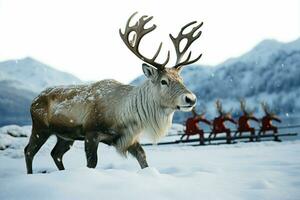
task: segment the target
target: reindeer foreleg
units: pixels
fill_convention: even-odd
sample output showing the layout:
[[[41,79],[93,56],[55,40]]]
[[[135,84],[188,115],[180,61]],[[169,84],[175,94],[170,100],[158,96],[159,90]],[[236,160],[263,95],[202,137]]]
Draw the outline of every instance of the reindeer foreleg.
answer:
[[[111,145],[113,144],[115,140],[118,136],[117,134],[104,133],[97,131],[91,131],[93,132],[88,132],[86,133],[85,142],[85,149],[87,161],[87,167],[91,168],[95,168],[97,164],[98,159],[97,155],[97,151],[99,142],[102,142],[106,144]]]
[[[97,164],[98,159],[97,156],[97,150],[99,142],[96,138],[97,137],[92,137],[87,135],[85,139],[85,150],[87,161],[87,167],[91,168],[95,168]]]
[[[136,158],[140,165],[142,169],[148,167],[148,164],[146,160],[146,155],[141,145],[137,142],[135,143],[128,148],[128,152],[133,156]]]

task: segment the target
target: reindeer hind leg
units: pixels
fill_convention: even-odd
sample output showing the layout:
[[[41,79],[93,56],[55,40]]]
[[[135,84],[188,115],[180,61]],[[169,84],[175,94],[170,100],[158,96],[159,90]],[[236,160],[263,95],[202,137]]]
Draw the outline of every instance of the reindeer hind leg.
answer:
[[[252,128],[250,130],[250,137],[249,141],[252,142],[254,141],[255,135],[255,130],[256,129]]]
[[[29,142],[25,148],[24,151],[26,164],[27,172],[28,174],[32,174],[32,165],[33,159],[35,155],[39,150],[42,146],[47,140],[51,134],[50,133],[50,132],[46,130],[44,131],[37,130],[33,127]]]
[[[234,133],[234,137],[233,135],[234,139],[236,138],[238,133],[239,133],[239,130],[238,130]]]
[[[210,145],[211,143],[211,137],[213,134],[213,133],[212,131],[209,135],[208,139],[209,143]]]
[[[225,130],[226,134],[226,142],[227,144],[231,144],[231,133],[230,129],[227,129]]]
[[[277,127],[272,127],[274,136],[274,141],[278,142],[282,142],[281,141],[278,136],[278,131]]]
[[[185,134],[183,134],[180,138],[181,143],[182,142],[184,137],[187,135]]]

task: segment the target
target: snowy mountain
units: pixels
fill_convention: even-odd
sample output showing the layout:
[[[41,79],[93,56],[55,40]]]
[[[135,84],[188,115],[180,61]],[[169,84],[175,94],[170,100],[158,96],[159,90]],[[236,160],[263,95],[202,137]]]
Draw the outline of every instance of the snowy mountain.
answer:
[[[30,124],[31,122],[29,111],[29,108],[32,100],[39,92],[48,87],[56,85],[66,85],[80,83],[82,82],[79,79],[70,74],[56,70],[42,63],[31,58],[28,57],[23,59],[17,60],[11,60],[3,62],[0,62],[0,125],[11,124]]]
[[[15,83],[14,81],[8,81],[10,80],[6,81],[0,81],[0,126],[7,124],[30,124],[31,122],[30,118],[29,109],[32,100],[36,95],[36,93],[23,89],[14,87]]]
[[[262,101],[267,101],[276,112],[282,114],[300,114],[300,103],[299,99],[300,93],[300,39],[289,43],[283,43],[273,40],[265,40],[260,43],[250,51],[239,57],[230,59],[221,64],[213,67],[205,66],[190,66],[185,68],[182,73],[185,82],[188,88],[192,90],[198,97],[198,111],[205,107],[209,117],[213,117],[215,113],[214,101],[218,98],[222,100],[225,110],[234,109],[234,114],[238,114],[239,106],[238,99],[245,98],[249,107],[255,110],[258,115],[262,114],[259,104]],[[190,114],[176,113],[174,120],[176,122],[183,122],[185,117]],[[138,84],[143,81],[143,77],[138,77],[132,84]]]
[[[50,86],[72,84],[74,84],[82,82],[78,78],[68,73],[62,72],[54,69],[49,66],[42,63],[29,57],[25,57],[27,58],[16,60],[11,60],[3,62],[0,62],[0,80],[12,80],[17,82],[13,85],[17,85],[18,88],[23,87],[26,89],[37,93],[44,89]]]

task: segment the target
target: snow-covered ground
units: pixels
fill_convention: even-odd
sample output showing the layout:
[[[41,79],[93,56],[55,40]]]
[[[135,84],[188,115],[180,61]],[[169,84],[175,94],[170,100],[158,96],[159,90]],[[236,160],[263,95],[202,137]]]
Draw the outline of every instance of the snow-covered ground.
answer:
[[[162,199],[202,199],[207,200],[211,199],[234,200],[251,199],[290,200],[300,200],[300,140],[286,141],[279,143],[272,142],[250,143],[239,143],[231,145],[189,146],[181,144],[174,146],[154,146],[144,147],[151,167],[141,170],[136,160],[128,155],[128,159],[119,156],[113,148],[100,144],[98,153],[99,157],[98,167],[94,169],[85,168],[86,161],[82,142],[76,142],[74,146],[64,157],[65,171],[58,171],[49,153],[55,144],[55,137],[51,138],[36,155],[34,162],[34,175],[25,174],[25,163],[23,153],[23,149],[29,139],[23,135],[30,135],[30,127],[9,126],[0,129],[0,145],[4,150],[0,150],[0,200],[21,199],[60,199],[65,200],[86,199],[90,200],[107,199],[149,199],[153,200]]]

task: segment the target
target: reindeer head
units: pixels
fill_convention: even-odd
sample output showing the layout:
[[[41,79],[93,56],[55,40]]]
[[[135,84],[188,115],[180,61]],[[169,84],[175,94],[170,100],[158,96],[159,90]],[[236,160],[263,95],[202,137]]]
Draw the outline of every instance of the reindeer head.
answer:
[[[216,104],[216,108],[218,113],[219,113],[219,117],[220,116],[227,119],[233,119],[232,116],[232,114],[231,114],[233,110],[232,108],[227,112],[224,111],[222,105],[221,101],[218,99],[215,104]]]
[[[231,109],[226,113],[225,113],[224,117],[227,119],[233,119],[232,114],[233,109]]]
[[[170,37],[173,43],[177,57],[175,65],[166,69],[166,66],[169,61],[170,55],[170,51],[168,51],[167,58],[162,64],[155,61],[162,47],[162,43],[160,43],[159,47],[154,55],[151,59],[147,58],[140,53],[138,48],[142,38],[147,34],[155,29],[157,25],[153,25],[149,28],[145,29],[144,26],[154,17],[143,16],[137,21],[135,25],[131,26],[129,24],[131,20],[137,13],[134,13],[128,20],[124,33],[123,34],[120,28],[120,36],[128,48],[139,58],[145,62],[142,66],[143,71],[146,77],[150,80],[151,88],[154,92],[153,98],[161,107],[173,110],[190,111],[196,104],[196,96],[184,86],[183,81],[180,74],[182,67],[193,63],[197,61],[201,58],[202,54],[191,60],[191,51],[184,60],[182,58],[192,43],[201,36],[201,30],[194,36],[195,32],[201,27],[203,22],[196,26],[188,33],[183,34],[183,31],[190,26],[198,22],[193,22],[189,23],[183,27],[175,39],[170,33]],[[182,40],[186,40],[185,46],[180,51],[180,44]],[[131,33],[133,33],[133,37],[129,38]]]

